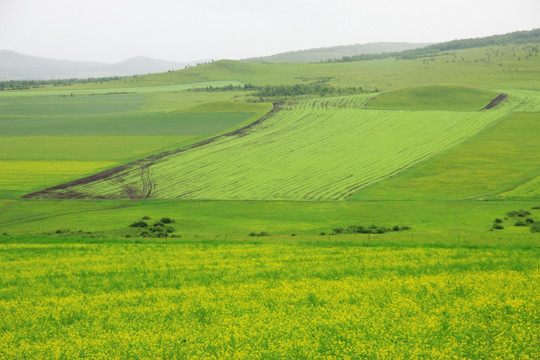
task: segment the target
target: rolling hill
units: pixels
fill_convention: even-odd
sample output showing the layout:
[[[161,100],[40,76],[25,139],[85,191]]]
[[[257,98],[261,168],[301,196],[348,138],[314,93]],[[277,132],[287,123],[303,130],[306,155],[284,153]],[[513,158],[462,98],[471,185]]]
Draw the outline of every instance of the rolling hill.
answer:
[[[393,42],[376,42],[378,43],[361,44],[347,45],[310,49],[286,52],[268,56],[257,57],[245,59],[242,61],[253,62],[266,62],[289,63],[311,63],[325,61],[331,59],[338,59],[347,56],[353,56],[367,54],[376,54],[394,52],[401,52],[399,51],[421,48],[431,44],[427,43],[415,43]]]
[[[371,104],[380,106],[372,94],[317,99],[289,104],[275,105],[274,110],[256,122],[240,129],[185,148],[159,154],[83,179],[29,195],[26,197],[53,198],[213,199],[258,200],[345,200],[359,190],[402,172],[464,142],[512,111],[519,111],[520,98],[514,104],[488,110],[482,110],[498,94],[473,89],[440,87],[430,89],[433,98],[445,98],[446,107],[435,110],[428,97],[418,97],[413,109],[375,110]],[[459,101],[462,93],[470,102]],[[397,97],[408,98],[401,92],[397,92]],[[425,89],[415,90],[411,94],[422,93]]]

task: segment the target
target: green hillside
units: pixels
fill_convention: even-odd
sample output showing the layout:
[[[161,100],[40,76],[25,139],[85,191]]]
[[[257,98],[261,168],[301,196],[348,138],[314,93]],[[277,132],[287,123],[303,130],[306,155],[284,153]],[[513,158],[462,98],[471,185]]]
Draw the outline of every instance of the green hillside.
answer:
[[[380,109],[395,109],[418,110],[450,110],[473,111],[481,109],[497,96],[495,92],[479,89],[454,86],[433,85],[413,88],[408,88],[382,94],[373,99],[369,104],[369,108]]]
[[[74,184],[36,194],[39,198],[164,198],[209,199],[311,200],[341,200],[350,196],[359,189],[406,169],[464,141],[495,121],[505,114],[496,110],[471,112],[423,111],[399,111],[369,110],[363,108],[373,95],[359,95],[306,101],[291,105],[282,105],[276,108],[269,118],[245,129],[215,139],[211,142],[149,158]],[[480,98],[483,104],[490,102]]]
[[[204,87],[218,81],[214,84],[252,84],[258,86],[292,84],[306,84],[322,81],[330,85],[344,87],[353,86],[371,90],[377,89],[385,91],[425,85],[453,85],[489,89],[505,88],[510,89],[540,89],[540,81],[536,75],[540,72],[540,64],[537,43],[522,43],[443,51],[412,58],[393,57],[384,59],[337,63],[297,64],[293,63],[248,63],[239,61],[223,60],[178,71],[147,75],[129,77],[117,80],[58,87],[43,87],[27,92],[36,97],[42,91],[57,95],[59,91],[69,96],[73,90],[85,90],[87,94],[102,92],[126,92],[147,91],[136,89],[142,87],[154,91],[178,91],[192,87]],[[0,96],[19,96],[10,91],[0,91]]]
[[[411,200],[446,199],[489,198],[519,185],[540,173],[540,148],[538,144],[538,135],[540,131],[540,112],[534,113],[519,113],[501,118],[497,123],[461,145],[396,177],[386,180],[360,191],[350,199],[354,200]],[[514,189],[515,196],[523,190]],[[531,194],[523,191],[522,195]],[[527,196],[520,196],[521,200]]]
[[[345,56],[352,56],[366,54],[376,54],[394,52],[400,52],[405,50],[421,48],[430,44],[426,43],[400,43],[378,42],[380,43],[359,44],[328,47],[310,49],[286,52],[268,56],[258,57],[245,59],[242,61],[253,62],[295,63],[312,63],[324,61],[331,59],[339,59]]]

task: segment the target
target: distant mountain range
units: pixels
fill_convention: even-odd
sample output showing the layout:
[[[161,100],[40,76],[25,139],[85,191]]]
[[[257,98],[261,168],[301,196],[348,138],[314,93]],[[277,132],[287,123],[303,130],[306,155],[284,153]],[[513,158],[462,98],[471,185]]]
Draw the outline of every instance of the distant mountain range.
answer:
[[[0,81],[7,80],[41,80],[82,78],[94,78],[114,76],[127,76],[141,74],[156,73],[181,69],[188,65],[195,65],[206,60],[195,61],[184,63],[157,59],[141,56],[116,63],[89,62],[52,59],[26,55],[7,50],[0,50]],[[352,56],[366,54],[374,54],[415,49],[431,44],[424,43],[378,42],[378,43],[347,45],[287,52],[269,56],[251,58],[242,60],[249,62],[282,62],[305,63],[325,61],[329,59],[339,59],[345,56]]]
[[[347,45],[310,49],[297,51],[286,52],[268,56],[244,59],[243,61],[252,62],[277,62],[300,63],[307,63],[325,61],[331,59],[340,59],[345,56],[349,56],[395,52],[420,48],[430,45],[430,43],[415,43],[393,42],[379,42],[375,43]]]
[[[0,80],[43,80],[77,78],[93,78],[113,76],[127,76],[131,75],[164,72],[172,69],[177,70],[194,63],[185,63],[162,60],[142,56],[132,58],[121,62],[109,64],[110,63],[74,61],[50,59],[26,55],[6,50],[0,50]]]

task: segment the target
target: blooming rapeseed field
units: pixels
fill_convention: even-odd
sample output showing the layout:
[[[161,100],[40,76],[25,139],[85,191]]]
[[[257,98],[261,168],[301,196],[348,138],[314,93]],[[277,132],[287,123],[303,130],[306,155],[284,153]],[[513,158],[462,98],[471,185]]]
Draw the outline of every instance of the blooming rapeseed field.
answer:
[[[533,246],[491,245],[487,246],[387,245],[377,242],[360,244],[356,241],[264,239],[259,241],[149,240],[80,240],[78,244],[51,237],[27,241],[4,239],[0,245],[0,358],[58,359],[63,358],[150,358],[155,359],[188,358],[277,359],[286,358],[323,359],[412,359],[537,359],[539,355],[539,286],[538,249]]]

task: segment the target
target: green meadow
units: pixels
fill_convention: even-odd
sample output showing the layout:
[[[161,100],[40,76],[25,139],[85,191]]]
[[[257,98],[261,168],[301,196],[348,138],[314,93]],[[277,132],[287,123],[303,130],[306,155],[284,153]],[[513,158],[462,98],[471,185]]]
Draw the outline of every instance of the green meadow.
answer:
[[[212,93],[204,97],[196,93],[169,91],[162,93],[162,97],[154,97],[152,89],[146,94],[124,94],[69,96],[42,96],[43,90],[36,96],[37,91],[0,92],[0,197],[14,198],[39,189],[82,177],[150,154],[187,145],[213,135],[255,120],[267,111],[268,106],[257,104],[241,104],[231,101],[235,93]],[[229,108],[218,113],[199,108],[208,100],[230,103]],[[9,96],[1,97],[6,92]],[[17,97],[12,94],[22,95]],[[28,93],[36,95],[32,97]]]
[[[356,62],[303,64],[251,63],[223,60],[178,71],[100,82],[0,92],[0,358],[137,358],[390,359],[533,359],[539,356],[538,322],[539,250],[540,232],[533,232],[540,220],[540,60],[533,44],[506,45],[448,51],[412,59],[389,58]],[[315,84],[334,88],[329,93],[261,96],[256,87]]]

